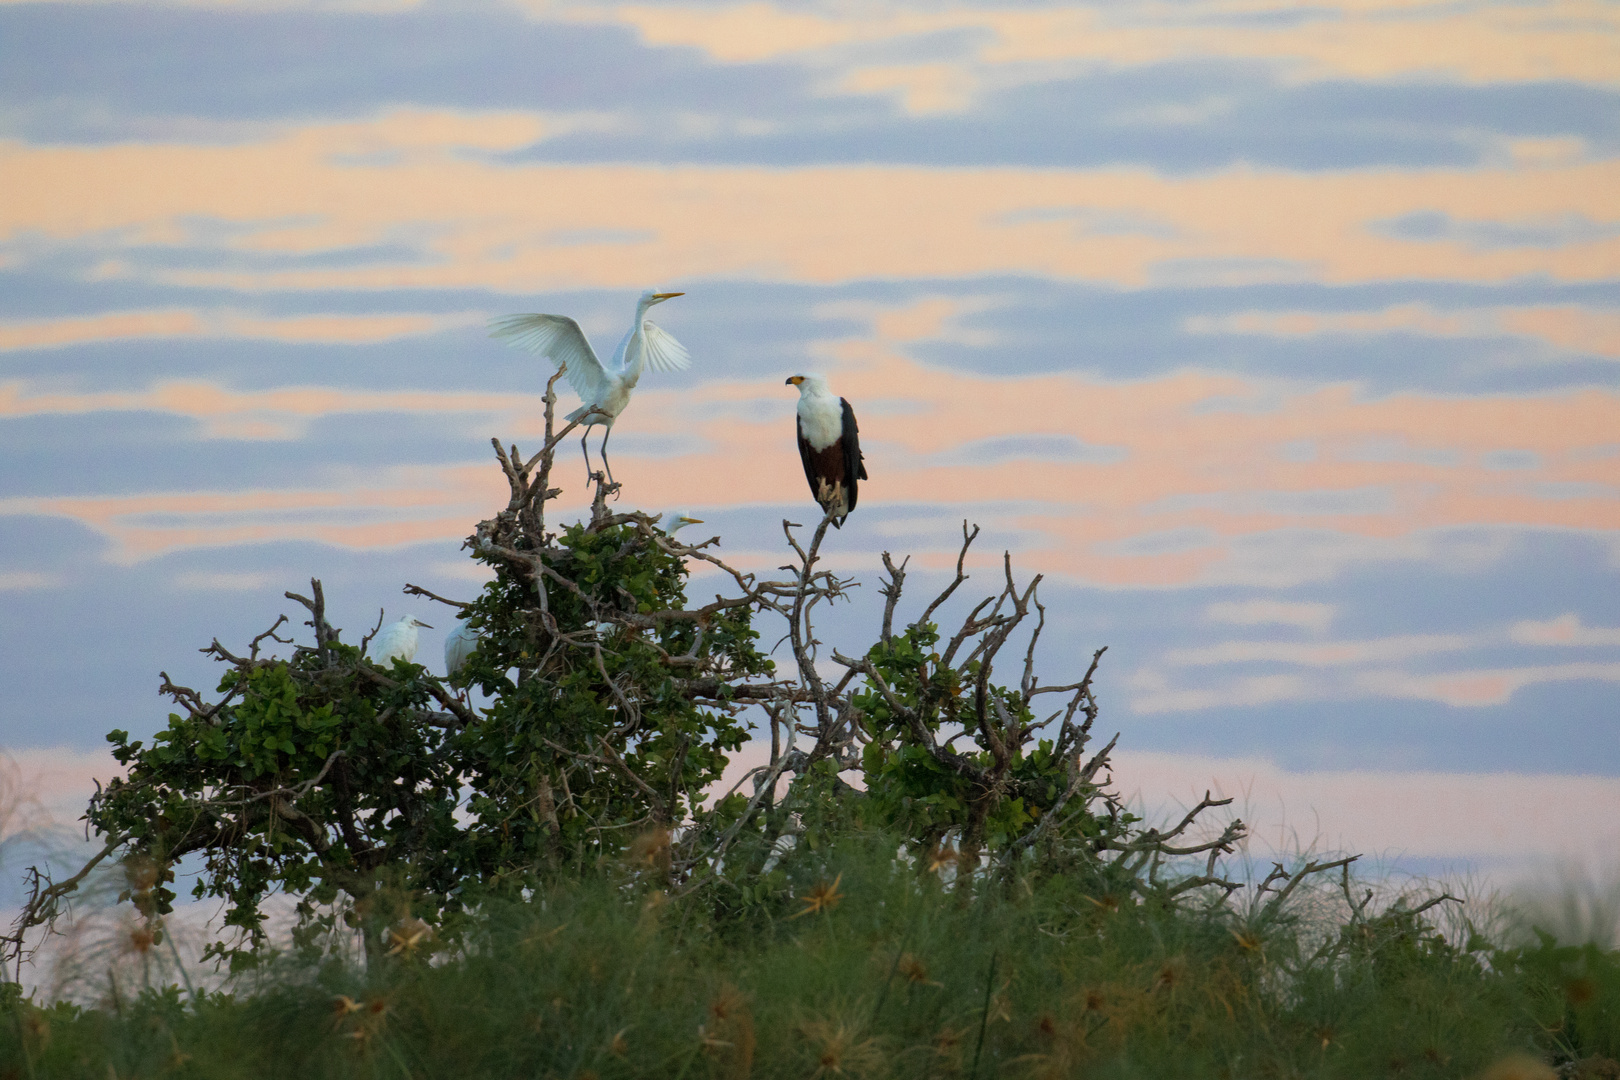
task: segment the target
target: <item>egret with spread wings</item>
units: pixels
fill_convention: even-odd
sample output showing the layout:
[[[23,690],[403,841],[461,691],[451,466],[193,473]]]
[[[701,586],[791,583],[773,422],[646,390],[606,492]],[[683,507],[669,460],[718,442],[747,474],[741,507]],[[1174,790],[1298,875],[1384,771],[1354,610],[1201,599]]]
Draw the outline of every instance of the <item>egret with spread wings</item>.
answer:
[[[584,404],[566,416],[567,421],[580,421],[586,426],[582,441],[589,479],[590,467],[587,440],[590,428],[599,425],[606,429],[600,450],[609,483],[613,481],[605,450],[614,422],[628,404],[632,392],[646,367],[658,371],[681,371],[690,368],[689,352],[671,335],[644,317],[650,307],[684,293],[647,291],[640,297],[631,329],[616,349],[611,365],[602,364],[575,319],[553,314],[524,314],[504,316],[490,321],[491,335],[566,366],[565,376]]]

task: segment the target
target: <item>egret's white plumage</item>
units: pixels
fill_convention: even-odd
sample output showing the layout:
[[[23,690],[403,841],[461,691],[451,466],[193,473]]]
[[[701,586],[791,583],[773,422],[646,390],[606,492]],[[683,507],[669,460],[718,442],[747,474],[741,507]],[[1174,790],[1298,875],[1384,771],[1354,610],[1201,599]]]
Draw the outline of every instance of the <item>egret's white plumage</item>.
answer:
[[[406,616],[383,628],[371,642],[369,648],[370,657],[374,663],[387,668],[396,657],[409,663],[413,662],[418,646],[418,628],[433,628],[428,624],[424,623],[411,616]]]
[[[477,648],[480,636],[478,631],[472,628],[467,620],[463,619],[457,622],[446,636],[444,643],[444,655],[447,678],[455,676],[466,661]]]
[[[638,300],[633,325],[616,349],[611,365],[602,364],[577,322],[571,317],[547,314],[522,314],[499,317],[490,322],[491,335],[566,366],[565,376],[584,404],[566,416],[567,421],[581,420],[587,432],[582,438],[588,472],[590,467],[586,441],[590,427],[600,425],[606,429],[602,444],[603,463],[611,483],[612,477],[605,450],[615,420],[628,404],[630,396],[647,366],[657,371],[680,371],[690,368],[690,354],[674,337],[644,317],[650,307],[684,293],[646,291]],[[601,412],[587,416],[594,407]]]
[[[703,523],[703,519],[698,519],[683,510],[665,510],[660,517],[659,525],[666,533],[672,535],[680,529],[690,525]]]

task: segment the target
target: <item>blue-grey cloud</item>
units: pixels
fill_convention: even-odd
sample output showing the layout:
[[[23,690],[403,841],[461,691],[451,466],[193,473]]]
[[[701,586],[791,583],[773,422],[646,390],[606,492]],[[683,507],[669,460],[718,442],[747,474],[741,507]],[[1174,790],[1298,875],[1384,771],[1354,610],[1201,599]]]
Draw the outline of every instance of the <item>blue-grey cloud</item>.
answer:
[[[1554,248],[1603,240],[1620,234],[1620,222],[1599,222],[1580,214],[1566,214],[1555,218],[1512,221],[1474,221],[1457,219],[1439,209],[1413,212],[1390,220],[1370,223],[1372,231],[1403,240],[1460,242],[1476,250],[1487,251],[1521,247]]]
[[[1499,157],[1503,139],[1574,137],[1602,156],[1620,150],[1620,95],[1594,88],[1557,83],[1475,87],[1339,82],[1287,85],[1246,64],[1180,62],[1099,72],[986,93],[963,113],[910,116],[896,110],[875,111],[861,99],[810,99],[755,133],[717,122],[697,133],[656,112],[642,114],[622,131],[581,131],[546,141],[512,158],[563,162],[677,160],[707,163],[795,165],[850,161],[958,166],[1014,165],[1059,168],[1143,165],[1174,174],[1240,163],[1299,169],[1470,167]]]
[[[1282,82],[1268,64],[1205,60],[1097,70],[984,91],[965,113],[910,116],[887,98],[824,92],[815,71],[790,63],[715,64],[695,49],[646,47],[627,28],[536,23],[499,9],[394,13],[231,12],[110,5],[13,4],[0,7],[0,124],[35,139],[230,138],[229,121],[290,122],[371,114],[400,105],[588,113],[611,121],[540,143],[516,160],[740,163],[782,165],[839,162],[1066,167],[1137,163],[1176,173],[1241,162],[1304,169],[1473,165],[1496,155],[1502,139],[1575,137],[1598,155],[1620,150],[1620,96],[1606,89],[1558,82],[1476,86],[1413,82]],[[920,61],[962,53],[962,34],[954,32],[871,46],[873,62]]]
[[[1608,304],[1609,284],[1568,286],[1545,281],[1522,281],[1503,286],[1402,282],[1349,286],[1273,283],[1225,287],[1165,287],[1123,290],[1031,281],[991,282],[930,284],[935,292],[993,296],[998,301],[958,318],[964,331],[984,335],[985,344],[961,340],[918,342],[906,348],[930,364],[987,375],[1035,374],[1070,371],[1111,379],[1146,378],[1185,368],[1312,382],[1356,381],[1373,395],[1410,390],[1437,392],[1517,392],[1613,383],[1613,360],[1551,349],[1541,342],[1511,336],[1448,338],[1402,332],[1301,337],[1187,333],[1188,321],[1250,310],[1362,311],[1423,302],[1439,308],[1488,308],[1499,305]]]
[[[0,497],[139,495],[159,491],[315,490],[334,485],[348,486],[368,471],[379,474],[398,467],[480,461],[490,456],[489,438],[501,433],[463,418],[438,414],[410,413],[331,414],[313,419],[298,437],[286,439],[246,439],[206,436],[201,424],[186,417],[148,412],[101,412],[93,414],[25,417],[0,420],[0,451],[10,466],[0,474]],[[620,438],[615,449],[628,454],[641,449],[635,439]]]
[[[179,133],[181,120],[285,120],[362,114],[403,102],[458,108],[596,110],[633,107],[650,100],[667,103],[745,102],[762,111],[804,94],[806,77],[787,66],[710,66],[693,50],[646,49],[628,28],[534,23],[509,10],[462,11],[422,10],[400,13],[241,12],[119,5],[10,4],[0,9],[0,94],[15,125],[46,135],[111,139],[129,136],[129,125]]]
[[[712,380],[769,380],[827,366],[817,343],[867,336],[871,328],[846,303],[898,308],[933,295],[970,302],[955,322],[963,333],[899,346],[928,365],[998,377],[1068,372],[1106,379],[1140,379],[1188,368],[1309,383],[1356,382],[1370,395],[1400,392],[1529,392],[1612,384],[1615,361],[1505,333],[1446,338],[1395,328],[1388,332],[1284,337],[1234,332],[1188,333],[1188,323],[1255,311],[1357,312],[1420,303],[1442,310],[1544,305],[1613,306],[1610,282],[1574,285],[1534,279],[1501,285],[1401,282],[1348,286],[1279,283],[1123,290],[1024,277],[922,282],[864,281],[825,286],[718,281],[669,283],[689,293],[659,313],[659,321],[693,351],[691,372],[649,375],[647,385],[689,386]],[[0,381],[17,378],[78,390],[141,389],[163,379],[208,379],[239,391],[299,384],[377,390],[540,391],[549,367],[544,361],[490,339],[479,325],[463,325],[425,335],[365,344],[219,339],[132,339],[0,353]],[[59,267],[53,272],[0,272],[10,318],[59,318],[100,312],[172,307],[237,310],[268,319],[314,314],[431,314],[540,311],[572,315],[584,324],[601,352],[611,351],[626,322],[633,295],[619,290],[597,290],[514,296],[478,290],[448,290],[250,294],[129,282],[83,282]]]

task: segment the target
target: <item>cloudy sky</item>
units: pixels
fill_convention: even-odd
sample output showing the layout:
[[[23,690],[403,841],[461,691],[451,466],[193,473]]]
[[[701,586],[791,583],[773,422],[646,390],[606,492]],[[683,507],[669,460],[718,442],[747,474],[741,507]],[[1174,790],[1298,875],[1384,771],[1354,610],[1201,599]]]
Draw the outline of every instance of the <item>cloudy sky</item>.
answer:
[[[791,372],[821,369],[858,410],[871,480],[829,555],[867,587],[826,629],[848,651],[871,639],[881,550],[936,572],[953,553],[963,517],[983,525],[984,580],[1004,547],[1042,586],[1054,621],[1041,660],[1055,682],[1104,643],[1103,723],[1122,732],[1117,781],[1152,804],[1223,789],[1272,840],[1371,852],[1406,868],[1497,867],[1556,852],[1587,859],[1620,844],[1620,4],[1574,0],[1109,0],[1105,3],[680,1],[0,2],[0,742],[71,819],[113,726],[145,735],[164,721],[157,671],[200,686],[218,678],[195,650],[215,636],[238,645],[289,606],[280,595],[318,575],[352,639],[386,610],[430,621],[422,657],[435,659],[447,614],[399,594],[406,581],[466,597],[481,581],[459,542],[502,496],[488,438],[534,442],[544,366],[485,337],[488,317],[524,310],[571,314],[609,348],[645,286],[687,291],[656,314],[695,356],[691,372],[646,377],[612,444],[626,507],[687,507],[747,566],[780,563],[780,519],[812,520],[791,436]],[[566,457],[564,505],[580,506],[577,457]]]

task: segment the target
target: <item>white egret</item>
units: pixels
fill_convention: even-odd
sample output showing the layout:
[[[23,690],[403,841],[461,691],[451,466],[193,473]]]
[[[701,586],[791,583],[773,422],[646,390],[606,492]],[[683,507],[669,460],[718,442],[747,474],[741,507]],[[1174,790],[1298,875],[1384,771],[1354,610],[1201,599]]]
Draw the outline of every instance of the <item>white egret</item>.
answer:
[[[447,677],[454,677],[466,661],[477,648],[480,636],[479,632],[471,627],[468,620],[464,619],[457,622],[446,636],[444,643],[444,657]]]
[[[857,481],[868,479],[859,445],[856,418],[849,403],[832,392],[824,376],[799,374],[789,377],[785,384],[798,386],[800,394],[797,410],[798,443],[805,472],[813,497],[839,528],[857,503]]]
[[[590,427],[600,425],[606,429],[600,450],[610,484],[613,480],[605,449],[615,421],[627,404],[646,366],[658,371],[680,371],[690,368],[690,354],[674,337],[644,317],[650,307],[685,293],[646,291],[638,300],[633,325],[617,348],[610,367],[601,362],[576,321],[570,317],[547,314],[522,314],[499,317],[490,322],[491,335],[566,366],[566,377],[584,404],[566,416],[567,421],[582,420],[586,428],[582,440],[589,480],[590,467],[587,440]],[[587,416],[593,408],[601,411]]]
[[[372,661],[380,666],[387,667],[395,657],[408,663],[413,662],[418,646],[418,628],[433,628],[412,616],[406,616],[383,628],[370,643],[369,650]]]
[[[665,510],[660,517],[658,526],[671,536],[680,529],[690,525],[703,523],[703,519],[698,519],[681,510]]]

